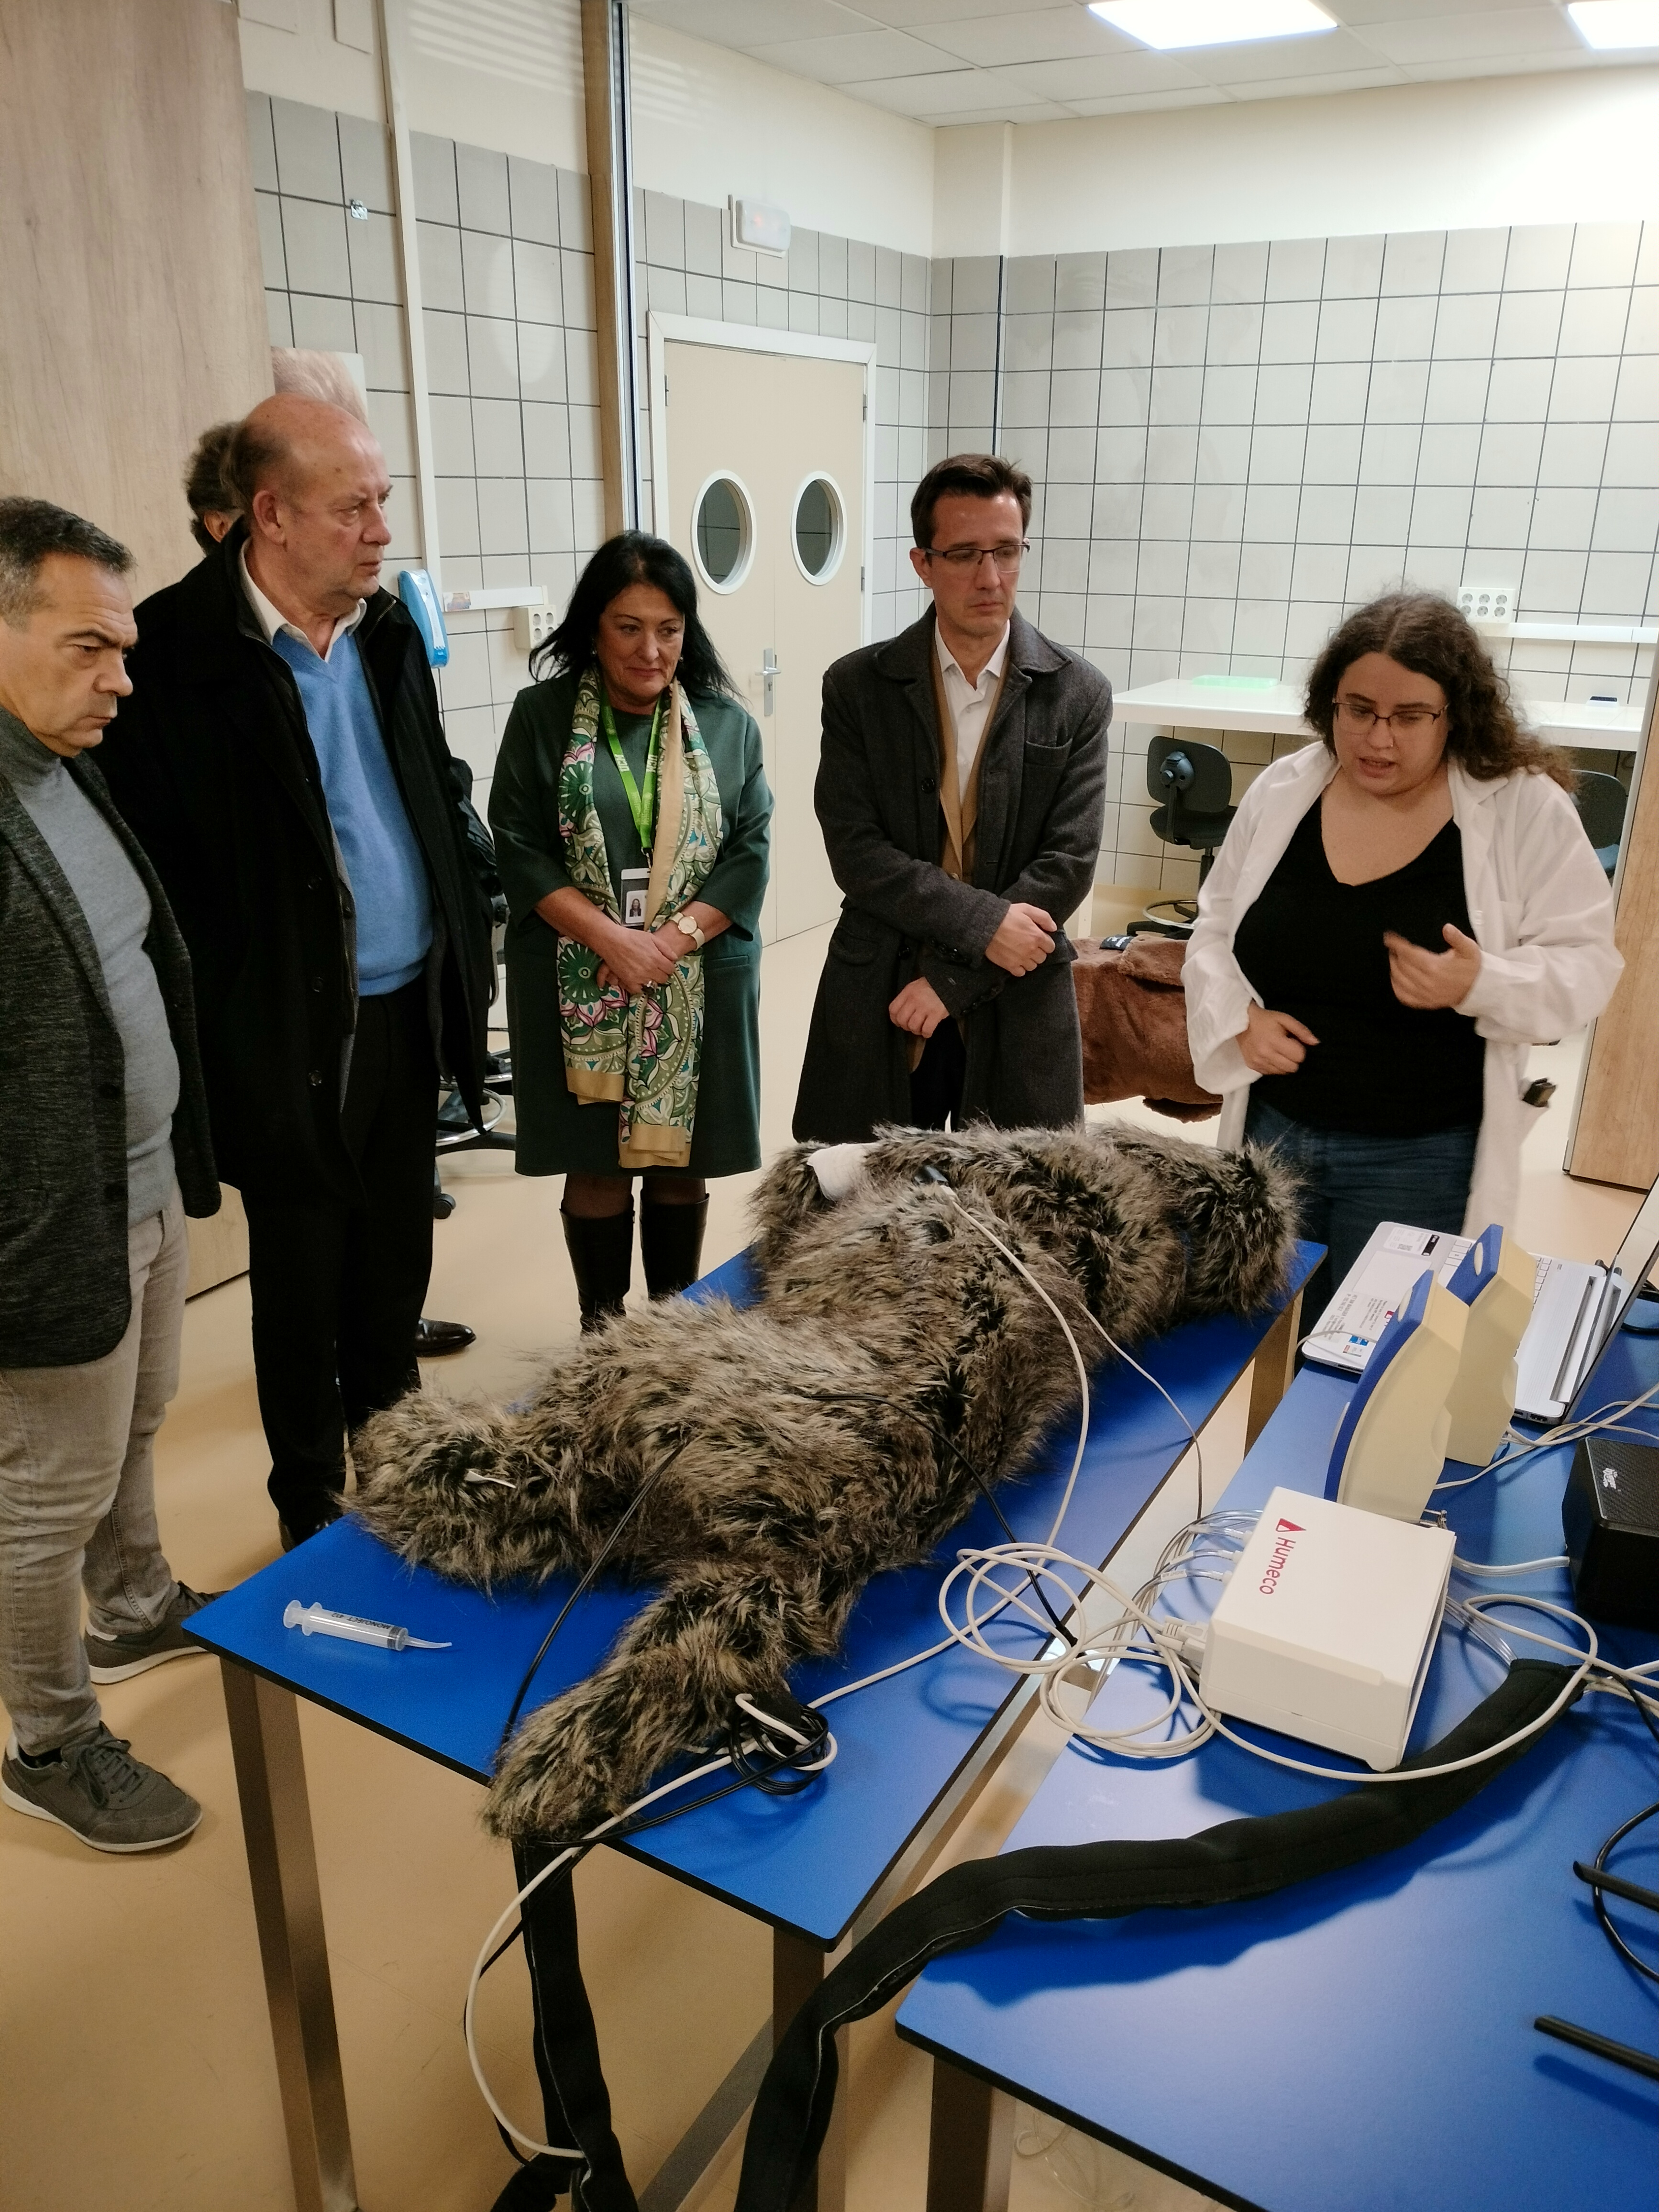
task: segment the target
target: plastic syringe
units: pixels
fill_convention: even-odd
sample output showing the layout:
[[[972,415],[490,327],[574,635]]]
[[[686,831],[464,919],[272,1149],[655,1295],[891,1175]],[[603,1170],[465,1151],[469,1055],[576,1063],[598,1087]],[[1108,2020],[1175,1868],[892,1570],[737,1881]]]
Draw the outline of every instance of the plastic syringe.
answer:
[[[285,1627],[300,1627],[307,1638],[314,1633],[394,1650],[412,1648],[434,1650],[453,1648],[451,1644],[433,1642],[414,1637],[401,1626],[328,1610],[315,1602],[303,1608],[296,1599],[286,1606],[283,1617]]]

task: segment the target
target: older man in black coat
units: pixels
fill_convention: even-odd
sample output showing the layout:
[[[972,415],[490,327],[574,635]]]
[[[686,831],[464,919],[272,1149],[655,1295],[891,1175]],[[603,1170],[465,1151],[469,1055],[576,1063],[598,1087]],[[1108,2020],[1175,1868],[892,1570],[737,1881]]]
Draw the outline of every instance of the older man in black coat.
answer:
[[[239,428],[228,465],[246,517],[197,569],[138,607],[133,702],[104,749],[107,781],[160,872],[191,950],[213,1136],[222,1174],[241,1191],[249,1220],[255,1372],[284,1542],[306,1537],[338,1515],[347,1431],[418,1383],[415,1337],[430,1268],[432,1168],[441,1070],[478,1115],[490,975],[489,903],[473,866],[420,634],[397,599],[379,586],[390,478],[368,427],[327,404],[288,393],[261,404]]]
[[[915,568],[933,592],[934,609],[896,638],[838,660],[824,676],[823,749],[815,801],[832,868],[846,896],[818,989],[793,1122],[798,1139],[866,1140],[883,1123],[1064,1127],[1082,1119],[1081,1038],[1063,923],[1090,893],[1101,842],[1111,692],[1106,678],[1027,624],[1013,606],[1031,503],[1030,478],[1001,459],[965,454],[939,463],[920,483],[912,503]]]

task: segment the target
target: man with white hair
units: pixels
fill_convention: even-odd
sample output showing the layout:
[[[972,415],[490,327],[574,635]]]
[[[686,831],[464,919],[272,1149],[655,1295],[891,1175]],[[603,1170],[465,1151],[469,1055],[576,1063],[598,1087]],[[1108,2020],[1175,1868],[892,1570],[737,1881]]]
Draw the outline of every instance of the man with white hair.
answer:
[[[191,949],[214,1140],[222,1176],[241,1191],[249,1221],[254,1364],[283,1541],[290,1547],[338,1517],[347,1433],[418,1383],[416,1329],[430,1270],[432,1172],[439,1076],[451,1078],[477,1118],[490,981],[489,906],[471,863],[427,659],[416,626],[380,580],[391,484],[381,451],[366,424],[326,401],[283,392],[254,408],[233,439],[225,471],[243,515],[215,555],[138,608],[134,706],[106,752],[110,787],[159,870]]]

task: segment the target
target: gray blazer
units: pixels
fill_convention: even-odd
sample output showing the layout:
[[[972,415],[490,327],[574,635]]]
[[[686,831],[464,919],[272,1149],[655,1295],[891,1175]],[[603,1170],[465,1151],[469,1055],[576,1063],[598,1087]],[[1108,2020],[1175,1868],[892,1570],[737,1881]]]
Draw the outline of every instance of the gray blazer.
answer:
[[[68,881],[7,778],[0,775],[0,1368],[80,1365],[106,1356],[125,1334],[131,1312],[124,1055],[92,934]],[[210,1216],[219,1206],[196,1036],[190,959],[154,868],[112,802],[98,769],[82,757],[69,762],[70,773],[112,829],[143,880],[153,909],[146,949],[155,967],[179,1067],[180,1094],[172,1130],[176,1170],[186,1213]]]
[[[833,872],[846,896],[819,985],[793,1127],[798,1139],[866,1139],[877,1125],[910,1121],[908,1040],[888,1018],[890,1001],[913,976],[925,975],[954,1016],[967,1018],[963,1118],[1003,1127],[1063,1127],[1082,1119],[1080,1030],[1069,969],[1074,954],[1062,931],[1045,965],[1016,980],[984,955],[1011,902],[1036,904],[1062,924],[1088,894],[1098,861],[1112,692],[1105,677],[1013,615],[1006,682],[981,760],[974,880],[958,884],[940,869],[939,735],[932,667],[935,623],[932,611],[895,639],[844,657],[826,672],[816,805]]]

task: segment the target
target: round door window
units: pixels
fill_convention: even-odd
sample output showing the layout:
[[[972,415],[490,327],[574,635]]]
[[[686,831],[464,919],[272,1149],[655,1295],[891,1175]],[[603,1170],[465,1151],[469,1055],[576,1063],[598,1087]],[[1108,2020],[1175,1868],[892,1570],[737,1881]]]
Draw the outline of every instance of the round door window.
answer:
[[[747,569],[752,544],[751,510],[742,485],[732,477],[722,474],[710,478],[698,495],[694,515],[694,539],[699,563],[706,580],[718,591],[735,590]]]
[[[806,480],[797,495],[793,526],[793,548],[797,562],[806,579],[815,582],[827,582],[838,567],[842,549],[843,530],[842,508],[838,491],[830,478],[817,475]]]

